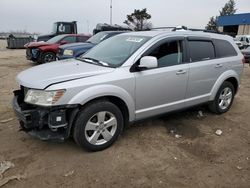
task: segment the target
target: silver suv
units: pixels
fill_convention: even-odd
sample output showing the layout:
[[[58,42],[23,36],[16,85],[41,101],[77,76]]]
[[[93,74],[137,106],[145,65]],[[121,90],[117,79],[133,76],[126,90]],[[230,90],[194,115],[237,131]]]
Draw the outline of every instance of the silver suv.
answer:
[[[43,140],[55,140],[63,141],[72,135],[77,144],[89,150],[96,151],[105,149],[115,142],[125,126],[129,123],[153,116],[189,107],[200,104],[207,103],[213,112],[219,114],[227,112],[231,106],[240,84],[240,79],[243,69],[243,56],[231,37],[224,35],[205,32],[184,30],[186,31],[158,31],[138,32],[122,34],[109,39],[101,43],[79,58],[50,63],[31,68],[22,72],[17,76],[17,80],[20,85],[21,89],[14,92],[13,107],[20,121],[21,128],[28,133]]]

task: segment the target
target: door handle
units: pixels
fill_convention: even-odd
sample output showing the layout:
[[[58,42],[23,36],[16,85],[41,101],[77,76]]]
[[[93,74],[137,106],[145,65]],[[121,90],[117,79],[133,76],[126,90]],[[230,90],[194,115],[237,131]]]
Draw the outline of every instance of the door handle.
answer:
[[[176,72],[176,75],[186,74],[187,71],[183,70],[180,70]]]
[[[216,68],[220,68],[224,66],[222,64],[218,64],[214,67]]]

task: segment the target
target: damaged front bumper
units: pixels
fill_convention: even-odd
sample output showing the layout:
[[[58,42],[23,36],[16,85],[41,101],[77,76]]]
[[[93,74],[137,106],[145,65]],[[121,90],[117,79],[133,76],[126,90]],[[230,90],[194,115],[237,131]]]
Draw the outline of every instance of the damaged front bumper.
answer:
[[[21,129],[29,134],[42,140],[45,140],[63,141],[69,138],[74,120],[78,111],[78,105],[68,105],[48,107],[44,107],[33,105],[28,104],[24,102],[24,93],[22,89],[20,90],[14,91],[13,108],[19,120]]]

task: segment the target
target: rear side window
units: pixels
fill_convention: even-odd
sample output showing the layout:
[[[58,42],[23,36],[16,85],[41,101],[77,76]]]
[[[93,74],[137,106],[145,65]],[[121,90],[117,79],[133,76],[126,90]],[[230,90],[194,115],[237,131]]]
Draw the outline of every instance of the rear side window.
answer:
[[[190,57],[192,62],[208,60],[216,58],[215,57],[215,50],[212,42],[210,41],[198,41],[194,40],[196,41],[190,41],[188,42],[189,46]]]
[[[217,56],[220,58],[233,56],[237,56],[237,52],[236,51],[230,42],[229,42],[225,40],[221,40],[215,39],[214,42],[216,48]]]

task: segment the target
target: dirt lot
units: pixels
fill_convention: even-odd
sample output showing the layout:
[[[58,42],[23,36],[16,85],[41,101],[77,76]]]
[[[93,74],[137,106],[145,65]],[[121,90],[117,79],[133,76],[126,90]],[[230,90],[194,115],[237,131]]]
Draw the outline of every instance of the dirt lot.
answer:
[[[11,105],[12,91],[18,87],[14,77],[21,71],[35,65],[25,59],[25,50],[7,50],[5,41],[0,41],[0,121],[9,119],[8,123],[0,123],[0,161],[11,161],[15,166],[4,173],[4,178],[20,174],[25,178],[11,181],[3,187],[17,187],[21,188],[34,187],[131,187],[230,187],[250,187],[250,82],[250,68],[246,66],[240,91],[236,97],[233,107],[228,113],[218,116],[210,113],[203,107],[173,114],[162,118],[151,120],[136,124],[127,128],[119,140],[110,148],[101,152],[92,153],[84,151],[74,144],[73,140],[62,143],[43,142],[33,138],[22,132],[18,132],[18,122],[13,114]],[[223,131],[221,136],[214,135],[217,128]],[[197,115],[199,110],[203,111],[204,116],[199,118]],[[182,138],[176,138],[174,134],[180,134]]]

